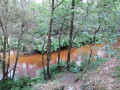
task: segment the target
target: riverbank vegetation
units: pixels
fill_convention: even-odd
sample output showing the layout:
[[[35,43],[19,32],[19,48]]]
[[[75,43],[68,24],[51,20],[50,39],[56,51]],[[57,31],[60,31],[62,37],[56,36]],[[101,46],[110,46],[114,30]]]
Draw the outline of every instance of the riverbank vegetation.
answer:
[[[83,88],[88,89],[84,86],[89,86],[87,82],[90,73],[96,72],[100,72],[103,68],[101,66],[107,63],[114,62],[113,59],[117,62],[116,60],[119,60],[119,54],[120,44],[119,40],[120,36],[120,0],[37,0],[41,2],[38,3],[33,0],[0,0],[0,57],[0,77],[2,73],[2,76],[0,82],[0,89],[5,90],[31,90],[31,88],[35,89],[36,88],[35,84],[40,84],[40,87],[45,84],[45,85],[55,80],[57,81],[59,76],[63,75],[67,73],[74,76],[73,77],[75,80],[75,75],[77,75],[75,82],[81,80],[81,84],[79,88]],[[19,66],[17,65],[19,58],[20,54],[27,55],[35,54],[38,53],[42,55],[40,62],[42,63],[42,67],[39,71],[38,69],[39,75],[38,77],[20,77],[17,81],[15,78],[16,71]],[[77,60],[71,61],[71,56],[72,48],[76,49],[85,45],[90,45],[89,53],[83,55],[84,58],[80,59],[80,56]],[[104,50],[105,57],[98,57],[97,52],[94,56],[93,51],[95,44],[102,44],[101,50]],[[120,74],[120,69],[119,65],[115,64],[114,66],[115,70],[109,73],[115,78],[119,78]],[[57,64],[50,64],[51,58],[51,53],[58,52]],[[60,56],[61,50],[67,49],[67,58],[65,61],[61,61],[61,54]],[[13,66],[11,66],[11,51],[15,51],[15,61]],[[62,86],[60,90],[66,89],[67,83],[66,86]],[[47,61],[47,65],[46,66],[45,61]],[[91,85],[89,88],[93,88]],[[101,90],[100,88],[96,90]],[[43,56],[46,54],[46,57]]]

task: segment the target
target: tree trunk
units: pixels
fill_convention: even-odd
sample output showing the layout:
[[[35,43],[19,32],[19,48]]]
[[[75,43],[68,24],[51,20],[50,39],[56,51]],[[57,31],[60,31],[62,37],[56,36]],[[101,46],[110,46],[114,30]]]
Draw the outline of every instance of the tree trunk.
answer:
[[[61,34],[62,36],[61,29],[63,27],[60,27],[60,31],[59,34],[60,32],[59,37],[59,44],[58,57],[58,66],[60,62],[60,57],[61,45]]]
[[[2,64],[3,76],[3,81],[7,80],[6,79],[6,75],[7,77],[6,72],[6,62],[5,64],[6,58],[6,52],[7,40],[7,23],[5,19],[5,28],[3,28],[3,24],[2,26],[1,24],[3,31],[4,36],[3,47],[3,59]],[[0,23],[2,24],[2,22]]]
[[[44,60],[44,52],[45,40],[45,36],[44,39],[42,50],[42,63],[44,76],[44,79],[47,80],[46,74],[45,73]]]
[[[87,64],[83,72],[84,72],[84,75],[90,63],[91,58],[92,54],[93,46],[95,44],[95,40],[97,32],[100,30],[101,24],[103,22],[100,22],[98,29],[95,31],[92,42],[90,52],[89,59]]]
[[[74,24],[74,11],[72,11],[71,16],[71,27],[69,35],[69,44],[68,49],[67,62],[68,66],[67,64],[67,69],[69,72],[69,67],[70,57],[70,53],[72,45],[72,35],[74,27],[73,22]],[[75,4],[75,0],[72,0],[72,10],[74,10]]]
[[[61,1],[58,5],[54,6],[54,2],[55,4],[54,0],[52,0],[52,5],[51,16],[49,26],[48,36],[47,49],[47,79],[50,79],[51,77],[49,69],[49,62],[51,58],[51,34],[53,21],[53,15],[55,8],[57,8],[64,0]]]
[[[2,65],[3,75],[3,79],[1,80],[5,81],[6,79],[6,75],[5,68],[6,70],[5,66],[6,54],[6,38],[7,40],[6,36],[6,32],[4,30],[4,37],[3,50],[3,56]]]
[[[7,38],[7,45],[9,50],[8,53],[8,57],[7,68],[6,73],[8,79],[8,72],[10,64],[10,49],[8,41],[8,36]]]
[[[20,49],[19,45],[20,47],[20,42],[22,38],[23,32],[22,30],[20,36],[20,37],[18,41],[17,51],[15,64],[13,70],[13,74],[12,79],[14,79],[16,69],[18,60],[19,54],[19,47]],[[23,30],[23,27],[22,28]]]
[[[65,18],[64,21],[60,27],[59,32],[59,44],[58,57],[58,66],[60,62],[60,57],[61,45],[61,38],[63,26],[66,20]]]
[[[54,0],[52,0],[52,5],[51,16],[49,26],[48,38],[47,47],[47,78],[50,79],[51,77],[49,69],[49,62],[51,58],[51,36],[52,26],[53,20],[54,6]]]

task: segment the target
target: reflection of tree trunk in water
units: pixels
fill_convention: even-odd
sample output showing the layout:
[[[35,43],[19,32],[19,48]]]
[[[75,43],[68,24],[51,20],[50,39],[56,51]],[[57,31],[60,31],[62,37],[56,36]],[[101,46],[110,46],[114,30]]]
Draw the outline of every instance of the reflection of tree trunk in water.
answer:
[[[45,73],[44,60],[44,52],[45,40],[46,37],[44,37],[44,40],[42,50],[42,63],[44,76],[44,79],[47,80],[46,74]],[[46,35],[45,34],[45,36],[46,36]]]
[[[89,59],[87,64],[86,67],[85,66],[83,73],[84,71],[84,75],[90,63],[91,58],[92,54],[93,46],[95,44],[95,40],[97,32],[100,30],[101,24],[103,22],[100,22],[98,29],[95,31],[92,42],[90,52]]]
[[[69,66],[70,58],[70,54],[72,46],[72,35],[74,27],[73,22],[74,24],[74,11],[72,11],[71,16],[71,27],[69,35],[69,44],[68,49],[67,62],[67,69],[69,72]],[[75,4],[75,0],[72,0],[72,10],[74,10]]]
[[[61,45],[61,38],[63,26],[66,20],[65,18],[64,21],[62,25],[60,26],[59,35],[59,44],[58,57],[58,66],[60,62],[60,57]]]

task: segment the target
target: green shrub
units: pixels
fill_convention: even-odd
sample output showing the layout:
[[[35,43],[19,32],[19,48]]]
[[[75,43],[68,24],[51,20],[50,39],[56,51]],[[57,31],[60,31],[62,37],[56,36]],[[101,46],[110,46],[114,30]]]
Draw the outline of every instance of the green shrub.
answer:
[[[59,72],[60,74],[62,70],[65,71],[67,70],[65,68],[64,70],[62,69],[66,66],[66,62],[65,61],[61,61],[63,62],[60,62],[59,66],[58,64],[53,64],[50,66],[50,70],[52,78],[55,78],[57,74],[58,76]]]
[[[120,76],[120,66],[116,66],[114,72],[112,74],[113,77],[115,77],[119,78]]]
[[[93,61],[91,58],[90,63],[89,63],[88,69],[92,69],[97,67],[104,63],[104,62],[106,62],[107,60],[106,58],[100,57],[99,58],[97,57],[95,61]],[[88,62],[88,60],[89,58],[88,58],[87,59],[81,62],[81,65],[76,65],[74,66],[75,69],[71,68],[71,72],[75,72],[76,71],[76,72],[83,71],[86,66]],[[77,69],[76,68],[77,68]],[[78,70],[78,71],[77,71]]]
[[[79,47],[84,45],[89,44],[92,42],[93,35],[90,35],[86,33],[82,33],[80,37],[76,37],[73,42],[73,47]],[[57,51],[59,47],[59,45],[58,38],[53,40],[52,39],[51,48],[51,52]],[[69,38],[65,36],[61,38],[61,48],[67,48],[69,44]],[[41,52],[42,50],[42,45],[43,47],[42,40],[41,38],[38,42],[34,42],[35,44],[34,46],[34,50],[39,51]],[[101,41],[101,36],[102,35],[98,34],[96,39],[96,43],[100,43]],[[44,51],[46,52],[47,50],[47,44],[46,42]]]
[[[82,65],[78,66],[79,70],[82,71],[83,71],[87,64],[88,60],[84,60],[81,64]]]
[[[0,82],[0,90],[31,90],[31,86],[39,82],[42,83],[46,81],[44,80],[42,81],[40,77],[31,77],[33,78],[27,77],[23,77],[19,78],[19,79],[15,81],[11,80],[12,79],[6,80],[4,83],[1,79]]]
[[[11,89],[11,88],[14,84],[14,82],[13,81],[9,79],[10,80],[8,80],[4,82],[1,80],[0,81],[0,90],[7,90]]]
[[[100,65],[105,63],[108,59],[103,57],[100,57],[96,56],[96,60],[94,61],[91,59],[88,69],[94,69],[100,66]]]
[[[72,61],[72,63],[71,61],[69,65],[70,67],[70,72],[74,73],[78,73],[79,71],[79,69],[76,63],[74,62],[76,61]]]
[[[67,62],[64,61],[60,62],[59,66],[58,64],[51,64],[50,67],[50,71],[52,78],[55,78],[56,76],[57,75],[63,70],[64,71],[66,71],[62,69],[64,68],[63,67],[67,66],[66,65],[66,63]],[[40,69],[39,71],[38,69],[39,75],[40,80],[44,80],[44,76],[43,69]],[[47,76],[47,68],[45,68],[45,72]]]

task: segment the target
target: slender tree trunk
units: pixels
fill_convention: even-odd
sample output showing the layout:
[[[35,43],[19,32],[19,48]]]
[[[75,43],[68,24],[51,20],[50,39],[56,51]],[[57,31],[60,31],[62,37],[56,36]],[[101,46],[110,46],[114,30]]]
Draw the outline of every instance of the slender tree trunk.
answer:
[[[6,32],[4,30],[4,37],[3,50],[3,56],[2,65],[3,75],[3,79],[1,80],[5,81],[6,77],[6,74],[5,69],[6,69],[5,66],[6,54]]]
[[[2,63],[3,77],[3,81],[5,81],[7,77],[5,76],[7,76],[6,71],[6,53],[7,39],[7,32],[8,18],[8,0],[3,0],[3,3],[4,7],[2,11],[2,12],[1,16],[3,13],[3,17],[0,17],[0,25],[3,32],[3,37],[4,39],[2,45],[3,43],[3,52]],[[3,18],[3,22],[2,20]]]
[[[52,5],[51,16],[49,26],[48,36],[47,49],[47,79],[50,79],[51,77],[49,69],[49,62],[51,58],[51,34],[53,21],[53,16],[55,8],[56,8],[65,0],[63,0],[58,4],[55,6],[53,5],[55,4],[54,0],[50,0],[52,1]]]
[[[54,0],[52,0],[52,5],[51,16],[49,26],[48,38],[47,47],[47,78],[50,79],[51,77],[49,69],[49,62],[51,58],[51,36],[52,26],[53,20],[54,6]]]
[[[3,46],[3,51],[2,64],[3,77],[2,80],[5,81],[6,74],[5,70],[6,70],[5,66],[6,54],[6,42],[7,38],[6,35],[7,37],[6,32],[6,28],[7,28],[5,24],[5,30],[3,24],[1,20],[1,17],[0,19],[0,23],[3,33],[3,35],[4,39],[2,44]]]
[[[7,21],[5,19],[5,29],[3,29],[4,36],[3,49],[3,59],[2,64],[3,68],[2,66],[3,72],[3,81],[5,81],[7,77],[5,76],[7,76],[6,73],[6,62],[5,64],[6,58],[6,52],[7,40]]]
[[[60,62],[60,57],[61,45],[61,36],[62,34],[60,30],[59,40],[59,44],[58,57],[58,66]],[[61,27],[60,28],[61,30]]]
[[[8,36],[7,38],[7,45],[9,50],[8,53],[8,57],[7,68],[6,73],[8,79],[8,72],[10,64],[10,49],[8,41]]]
[[[45,73],[44,60],[44,52],[45,40],[45,36],[44,39],[42,50],[42,63],[44,76],[44,79],[47,80],[46,74]]]
[[[74,11],[72,11],[71,16],[71,27],[69,35],[69,44],[68,49],[67,62],[68,66],[67,67],[68,72],[69,70],[69,64],[68,64],[70,61],[70,55],[72,44],[72,35],[74,27],[73,22],[74,24]],[[74,10],[75,4],[75,0],[72,0],[72,10]]]
[[[65,18],[64,21],[60,27],[59,32],[59,44],[58,57],[58,66],[60,62],[60,57],[61,45],[61,37],[64,24],[66,20]]]
[[[18,41],[17,51],[15,64],[13,70],[13,74],[12,79],[14,79],[16,69],[18,60],[19,54],[20,42],[22,38],[23,32],[22,30],[20,36],[20,37]],[[23,31],[23,26],[22,29]]]
[[[92,42],[90,52],[89,59],[87,64],[83,72],[85,74],[88,67],[89,66],[92,55],[93,46],[95,43],[96,35],[99,30],[100,30],[101,24],[103,22],[100,22],[98,29],[95,31]]]

